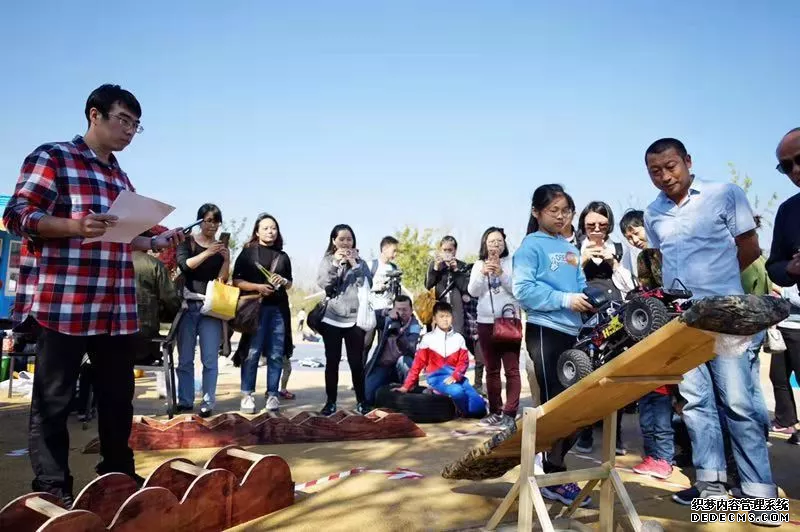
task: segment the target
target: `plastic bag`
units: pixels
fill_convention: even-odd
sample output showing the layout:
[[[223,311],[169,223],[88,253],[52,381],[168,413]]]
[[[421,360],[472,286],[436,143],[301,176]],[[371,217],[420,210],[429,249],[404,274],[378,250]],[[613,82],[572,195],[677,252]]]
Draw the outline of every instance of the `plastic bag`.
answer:
[[[356,326],[366,332],[373,330],[376,326],[377,322],[370,296],[370,288],[368,283],[364,282],[359,288],[358,293],[358,299],[359,301]]]
[[[208,283],[204,300],[200,313],[205,315],[226,321],[233,319],[235,315],[240,292],[239,288],[234,287],[223,283],[217,280]]]
[[[753,335],[744,336],[719,333],[715,333],[716,339],[714,349],[714,353],[719,356],[739,356],[745,353],[751,345],[753,339]]]

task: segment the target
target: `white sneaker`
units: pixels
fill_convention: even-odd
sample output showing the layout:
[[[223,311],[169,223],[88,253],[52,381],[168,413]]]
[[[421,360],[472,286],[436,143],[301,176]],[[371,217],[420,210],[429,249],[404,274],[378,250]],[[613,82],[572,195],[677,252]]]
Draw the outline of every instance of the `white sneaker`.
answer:
[[[270,412],[278,412],[280,405],[279,400],[277,396],[268,396],[266,404],[266,410]]]
[[[256,412],[255,400],[254,399],[253,394],[243,394],[240,404],[240,412],[247,414],[255,414]]]

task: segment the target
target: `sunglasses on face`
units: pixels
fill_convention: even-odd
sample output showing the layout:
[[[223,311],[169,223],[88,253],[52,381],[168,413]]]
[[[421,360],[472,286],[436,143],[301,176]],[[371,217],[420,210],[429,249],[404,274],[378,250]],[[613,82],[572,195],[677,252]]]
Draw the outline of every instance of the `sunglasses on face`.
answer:
[[[800,166],[800,154],[796,154],[793,158],[785,159],[780,159],[778,164],[776,168],[779,172],[787,175],[792,172],[795,165]]]

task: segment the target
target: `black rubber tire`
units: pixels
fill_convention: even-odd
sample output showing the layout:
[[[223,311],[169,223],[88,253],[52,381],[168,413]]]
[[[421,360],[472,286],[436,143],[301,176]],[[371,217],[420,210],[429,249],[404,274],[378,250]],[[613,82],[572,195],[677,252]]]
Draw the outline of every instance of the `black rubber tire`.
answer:
[[[563,352],[559,357],[557,363],[557,377],[562,386],[567,388],[573,385],[591,373],[593,369],[589,355],[582,351],[577,349],[570,349]]]
[[[653,298],[645,298],[639,297],[628,302],[625,308],[624,325],[627,334],[635,341],[639,341],[645,338],[661,327],[667,324],[670,320],[666,306],[660,300]]]
[[[449,421],[456,417],[456,408],[452,400],[447,396],[425,393],[421,393],[422,388],[417,388],[405,394],[392,391],[391,388],[399,386],[396,384],[392,384],[381,387],[376,391],[375,402],[375,407],[390,409],[406,415],[416,423],[439,423]]]

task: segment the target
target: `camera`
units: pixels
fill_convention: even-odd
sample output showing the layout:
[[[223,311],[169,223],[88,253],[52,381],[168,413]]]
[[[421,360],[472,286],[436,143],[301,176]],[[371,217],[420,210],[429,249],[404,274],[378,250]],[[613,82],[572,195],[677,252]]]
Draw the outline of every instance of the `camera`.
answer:
[[[386,273],[387,281],[386,294],[390,295],[391,299],[394,300],[397,296],[401,294],[401,285],[403,272],[398,269],[397,270],[393,270]]]
[[[393,336],[398,335],[402,328],[402,324],[400,320],[394,319],[390,319],[386,327],[386,334],[389,336]]]

